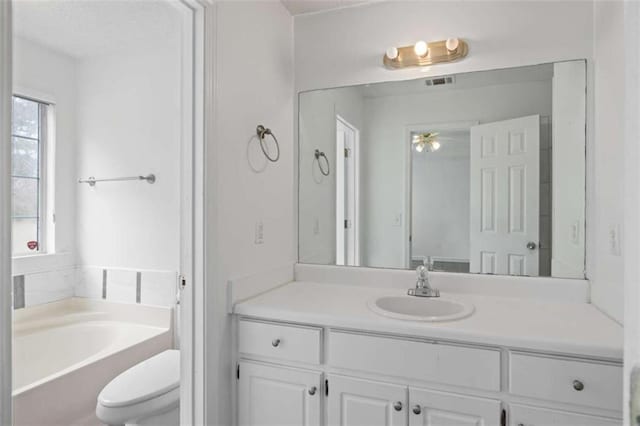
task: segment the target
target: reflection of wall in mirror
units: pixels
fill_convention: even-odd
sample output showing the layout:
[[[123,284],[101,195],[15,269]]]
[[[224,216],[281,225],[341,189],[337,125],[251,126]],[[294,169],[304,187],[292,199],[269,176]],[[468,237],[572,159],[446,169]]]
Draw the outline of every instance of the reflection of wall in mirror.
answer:
[[[406,126],[422,123],[447,123],[465,121],[477,121],[483,123],[536,114],[546,117],[551,117],[551,85],[552,65],[540,66],[540,77],[529,81],[509,82],[465,88],[440,88],[419,93],[391,95],[365,98],[366,136],[366,148],[361,151],[361,209],[368,213],[363,225],[363,243],[361,247],[363,265],[386,267],[405,267],[407,261],[404,257],[405,236],[403,227],[397,227],[392,220],[397,213],[404,210],[406,193],[401,189],[405,187],[406,149],[405,132]]]
[[[336,143],[336,115],[340,116],[359,129],[363,129],[363,98],[359,86],[354,88],[334,89],[304,93],[300,95],[299,144],[300,193],[299,198],[299,260],[304,263],[335,264],[336,258],[336,210],[335,189]],[[314,156],[315,149],[325,152],[331,166],[331,172],[328,177],[321,174]]]
[[[454,131],[438,131],[442,146],[437,152],[420,152],[412,151],[412,206],[411,219],[412,247],[411,252],[412,260],[429,258],[436,263],[469,263],[469,194],[470,140],[469,129]]]

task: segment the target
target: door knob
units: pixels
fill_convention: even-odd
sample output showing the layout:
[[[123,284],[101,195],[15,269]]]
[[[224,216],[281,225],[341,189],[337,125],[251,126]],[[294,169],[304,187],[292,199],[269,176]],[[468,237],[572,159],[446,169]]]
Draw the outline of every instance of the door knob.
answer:
[[[403,404],[399,401],[394,404],[394,409],[397,411],[401,411],[403,406]]]
[[[412,410],[414,414],[418,415],[421,414],[421,406],[419,405],[415,405]]]
[[[309,395],[313,396],[314,395],[316,394],[317,388],[318,387],[315,386],[311,387],[308,391]]]
[[[574,380],[573,383],[573,388],[577,391],[582,391],[584,388],[584,383],[579,380]]]
[[[526,247],[530,250],[535,250],[537,246],[537,244],[536,243],[531,241],[526,244]]]
[[[272,342],[272,346],[274,347],[278,347],[280,345],[281,341],[280,339],[274,339]]]

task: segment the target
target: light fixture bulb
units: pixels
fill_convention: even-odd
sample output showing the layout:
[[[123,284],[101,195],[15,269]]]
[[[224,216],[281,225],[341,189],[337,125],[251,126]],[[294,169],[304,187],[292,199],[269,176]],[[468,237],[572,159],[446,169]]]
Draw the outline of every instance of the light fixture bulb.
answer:
[[[437,141],[433,141],[432,143],[431,141],[431,152],[436,151],[440,148],[441,144]]]
[[[428,53],[429,49],[427,43],[424,41],[419,41],[415,43],[414,47],[414,51],[417,56],[422,57],[426,56]]]
[[[422,152],[424,148],[424,143],[419,143],[417,144],[416,144],[415,148],[418,153]]]
[[[459,45],[459,39],[457,38],[448,38],[446,41],[446,47],[449,52],[455,52],[457,49]]]
[[[391,60],[392,60],[396,59],[399,55],[399,51],[398,50],[396,47],[391,47],[386,50],[386,57]]]

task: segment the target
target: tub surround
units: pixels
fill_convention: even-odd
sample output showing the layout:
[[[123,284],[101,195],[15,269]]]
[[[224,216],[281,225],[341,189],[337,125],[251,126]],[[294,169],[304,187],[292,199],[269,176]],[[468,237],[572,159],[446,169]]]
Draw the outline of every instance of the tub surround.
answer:
[[[14,416],[16,425],[43,424],[100,424],[94,416],[97,394],[114,377],[139,362],[165,350],[173,347],[173,310],[169,308],[117,303],[79,298],[69,298],[62,301],[16,310],[14,314]]]
[[[125,303],[134,303],[153,306],[161,306],[170,307],[175,306],[177,290],[177,271],[167,271],[91,266],[78,266],[16,275],[13,277],[14,291],[14,308],[18,309],[62,300],[73,297],[79,297]]]
[[[379,271],[378,279],[369,271],[346,271],[352,274],[366,274],[351,278],[354,285],[345,284],[350,280],[332,268],[297,265],[296,277],[334,278],[343,284],[297,280],[234,305],[237,335],[238,424],[253,425],[258,417],[265,423],[318,425],[397,424],[429,424],[441,422],[464,425],[486,424],[507,425],[527,424],[613,426],[621,422],[623,335],[622,327],[585,300],[584,281],[568,282],[570,288],[558,287],[559,300],[553,300],[552,282],[536,279],[542,288],[535,290],[526,279],[509,291],[507,278],[489,277],[472,290],[467,283],[456,281],[457,274],[443,274],[431,282],[436,287],[441,284],[441,297],[474,304],[474,313],[467,318],[446,322],[404,321],[385,317],[373,312],[366,303],[380,296],[404,296],[415,280],[391,271]],[[368,285],[363,276],[373,278]],[[281,407],[269,412],[268,407]]]

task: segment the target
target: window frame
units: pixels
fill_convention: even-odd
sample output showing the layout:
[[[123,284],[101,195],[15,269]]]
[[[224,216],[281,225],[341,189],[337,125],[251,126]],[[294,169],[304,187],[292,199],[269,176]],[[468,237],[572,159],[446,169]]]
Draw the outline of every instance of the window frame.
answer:
[[[34,179],[38,179],[37,222],[37,237],[38,246],[36,250],[30,251],[26,251],[14,252],[12,247],[12,258],[16,258],[34,256],[48,254],[48,231],[47,227],[48,223],[48,172],[47,167],[48,163],[49,133],[52,103],[30,96],[19,93],[14,93],[11,98],[13,108],[14,97],[32,102],[37,103],[38,107],[38,138],[36,139],[38,143],[38,177]],[[13,114],[11,120],[11,140],[12,146],[14,137],[34,140],[34,138],[27,138],[13,133]],[[15,176],[13,173],[13,166],[12,164],[11,173],[12,186],[14,178],[27,178],[23,176]],[[11,214],[11,226],[13,230],[14,222],[13,208]]]

